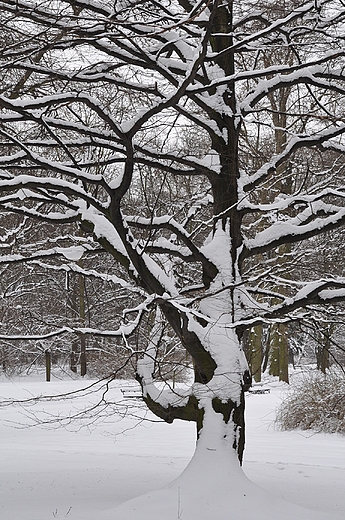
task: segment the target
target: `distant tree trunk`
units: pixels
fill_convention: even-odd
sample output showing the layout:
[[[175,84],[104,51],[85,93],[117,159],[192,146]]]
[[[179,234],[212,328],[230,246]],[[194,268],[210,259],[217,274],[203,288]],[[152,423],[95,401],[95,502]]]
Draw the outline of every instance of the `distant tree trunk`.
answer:
[[[85,283],[83,275],[79,273],[79,311],[80,323],[83,328],[85,325]],[[82,377],[86,375],[87,371],[86,350],[86,339],[85,334],[80,334],[80,373]]]
[[[74,341],[71,346],[70,361],[70,368],[72,372],[77,373],[78,354],[78,342]]]
[[[81,376],[85,376],[87,372],[87,368],[86,351],[86,339],[84,334],[82,334],[80,338],[80,374]]]
[[[289,373],[288,369],[289,365],[289,343],[288,339],[289,335],[289,330],[287,325],[281,323],[279,324],[275,324],[271,326],[270,335],[270,343],[269,372],[271,375],[278,376],[280,381],[283,381],[289,384]],[[291,244],[285,244],[279,248],[280,257],[278,264],[281,262],[282,269],[289,258],[289,254],[291,253]],[[283,286],[283,295],[288,296],[286,287]],[[287,192],[291,192],[291,187],[284,186]],[[289,277],[288,269],[286,269],[285,278]]]
[[[269,372],[271,375],[278,376],[280,381],[289,382],[288,366],[289,362],[288,329],[286,325],[282,324],[275,324],[271,326],[270,337],[270,354],[269,361],[270,365]],[[287,125],[287,109],[289,97],[291,93],[291,88],[281,89],[278,96],[270,92],[268,96],[272,109],[272,118],[275,128],[275,147],[277,155],[281,153],[286,149],[287,137],[286,131]],[[281,179],[277,185],[278,192],[288,195],[293,194],[293,184],[290,172],[290,166],[289,162],[283,162],[277,169],[278,178]],[[279,254],[277,261],[277,265],[283,267],[282,271],[285,278],[288,278],[289,274],[288,268],[284,273],[284,265],[288,260],[291,253],[291,244],[285,243],[278,248]],[[292,54],[283,50],[281,54],[278,49],[278,52],[281,56],[282,61],[292,64]],[[283,290],[282,297],[287,295],[286,286],[282,285]],[[267,65],[271,64],[269,59]]]
[[[249,331],[245,331],[245,334],[243,339],[244,349],[250,370],[250,371],[256,383],[261,381],[262,373],[263,351],[262,346],[262,325],[253,328]]]
[[[330,355],[331,341],[330,339],[334,328],[332,324],[322,328],[322,331],[320,335],[320,339],[319,343],[317,347],[316,355],[317,361],[317,367],[321,372],[325,374],[327,370],[330,366]]]
[[[285,381],[283,382],[289,383],[288,365],[289,358],[288,351],[288,335],[287,326],[283,324],[273,325],[270,332],[270,352],[269,373],[274,376],[278,376],[280,381]]]
[[[49,350],[45,350],[45,358],[46,376],[46,380],[48,383],[51,379],[51,353]]]

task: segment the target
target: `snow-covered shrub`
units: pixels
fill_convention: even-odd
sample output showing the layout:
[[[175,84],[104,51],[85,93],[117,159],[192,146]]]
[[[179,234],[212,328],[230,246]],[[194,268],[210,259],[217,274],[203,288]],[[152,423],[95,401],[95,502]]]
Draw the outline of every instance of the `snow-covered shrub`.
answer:
[[[318,371],[311,371],[306,373],[300,378],[292,384],[287,396],[282,403],[277,413],[276,422],[282,429],[286,430],[299,429],[330,433],[340,433],[345,434],[345,375],[339,370],[332,369],[323,374]]]

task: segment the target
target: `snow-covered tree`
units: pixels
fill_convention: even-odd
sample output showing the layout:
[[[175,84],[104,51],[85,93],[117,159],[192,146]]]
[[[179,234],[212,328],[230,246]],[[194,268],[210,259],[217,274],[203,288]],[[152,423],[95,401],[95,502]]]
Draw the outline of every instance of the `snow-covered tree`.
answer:
[[[187,472],[202,471],[199,461],[206,461],[205,485],[214,479],[213,472],[237,475],[244,448],[244,393],[251,381],[241,343],[244,330],[258,325],[303,320],[311,307],[345,299],[345,278],[327,273],[300,281],[286,274],[291,260],[290,246],[345,224],[343,95],[344,91],[344,35],[345,8],[340,0],[278,2],[165,0],[159,2],[78,0],[37,1],[8,0],[0,2],[2,23],[14,39],[1,49],[1,70],[7,86],[0,98],[1,172],[1,210],[58,225],[75,223],[121,265],[121,270],[111,280],[127,291],[136,304],[124,309],[124,321],[117,329],[105,330],[82,327],[73,329],[80,333],[128,337],[137,329],[144,315],[157,309],[158,325],[153,324],[147,348],[138,362],[138,376],[147,406],[166,422],[183,419],[196,422],[198,434],[197,451]],[[184,392],[156,387],[152,376],[162,316],[193,360],[195,382]],[[81,257],[86,245],[59,248],[59,254]],[[186,135],[198,137],[201,146],[186,146]],[[333,157],[332,169],[320,159],[324,153]],[[14,81],[17,95],[10,94]],[[283,97],[283,105],[272,102]],[[282,60],[282,48],[289,60]]]

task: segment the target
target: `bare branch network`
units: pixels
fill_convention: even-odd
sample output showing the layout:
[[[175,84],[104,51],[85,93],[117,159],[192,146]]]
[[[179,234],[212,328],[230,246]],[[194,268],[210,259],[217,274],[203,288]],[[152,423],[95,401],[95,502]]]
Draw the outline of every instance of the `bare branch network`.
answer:
[[[168,421],[178,417],[196,421],[200,432],[208,394],[215,412],[222,414],[227,425],[232,413],[238,412],[234,432],[242,431],[243,390],[249,383],[241,343],[244,330],[265,323],[279,323],[306,318],[318,306],[345,301],[345,279],[341,273],[320,269],[316,245],[317,238],[341,229],[345,221],[344,100],[344,47],[345,9],[342,1],[328,0],[283,3],[168,0],[162,2],[32,1],[0,1],[3,40],[0,62],[2,89],[0,100],[0,206],[5,216],[69,230],[54,245],[30,250],[18,245],[0,257],[1,266],[24,262],[106,279],[132,295],[122,310],[127,321],[111,331],[96,327],[62,327],[44,334],[69,333],[128,336],[136,330],[143,316],[156,309],[194,361],[195,383],[182,406],[169,391],[166,396],[155,390],[152,378],[155,343],[151,337],[137,372],[149,407]],[[115,261],[119,269],[110,273],[80,263],[97,253]],[[245,440],[238,434],[233,443],[241,456]],[[80,254],[78,267],[72,266],[73,254]],[[4,235],[11,236],[10,224],[4,226]],[[312,261],[319,267],[310,270]]]

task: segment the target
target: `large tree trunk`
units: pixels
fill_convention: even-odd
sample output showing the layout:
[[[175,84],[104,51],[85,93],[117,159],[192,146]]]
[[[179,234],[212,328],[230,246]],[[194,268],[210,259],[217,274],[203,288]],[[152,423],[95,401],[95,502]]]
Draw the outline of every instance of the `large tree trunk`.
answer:
[[[185,348],[193,356],[195,369],[195,382],[186,392],[169,389],[163,391],[155,386],[153,379],[154,363],[157,342],[156,337],[159,331],[158,326],[152,328],[150,341],[143,359],[138,362],[138,379],[142,385],[144,398],[150,409],[169,423],[178,418],[195,422],[197,427],[198,444],[203,444],[206,430],[212,430],[212,421],[215,420],[215,431],[211,436],[214,442],[219,442],[223,449],[228,449],[231,455],[236,454],[238,461],[242,463],[245,440],[244,421],[244,392],[250,385],[251,381],[246,360],[233,322],[236,296],[229,288],[224,289],[232,278],[231,262],[225,253],[218,266],[220,272],[209,288],[209,296],[202,299],[197,313],[185,312],[174,313],[169,306],[162,305],[162,309],[165,315],[175,327]],[[227,233],[218,228],[211,249],[221,245],[222,241],[230,242]],[[200,315],[206,318],[201,320]]]
[[[116,520],[126,520],[133,517],[146,520],[248,520],[253,517],[258,520],[279,519],[284,511],[284,518],[304,519],[306,510],[294,504],[290,504],[269,494],[247,479],[238,461],[239,446],[244,440],[243,420],[244,406],[244,395],[243,388],[239,393],[239,400],[235,403],[230,400],[221,403],[222,409],[219,408],[218,398],[211,397],[214,392],[222,392],[222,382],[227,381],[234,390],[238,386],[233,379],[233,370],[223,374],[217,385],[217,375],[211,385],[197,385],[198,402],[202,416],[202,422],[193,457],[181,475],[175,480],[163,488],[133,499],[118,506],[114,512]],[[313,512],[313,520],[324,520],[324,513]],[[226,383],[227,391],[231,388]]]

